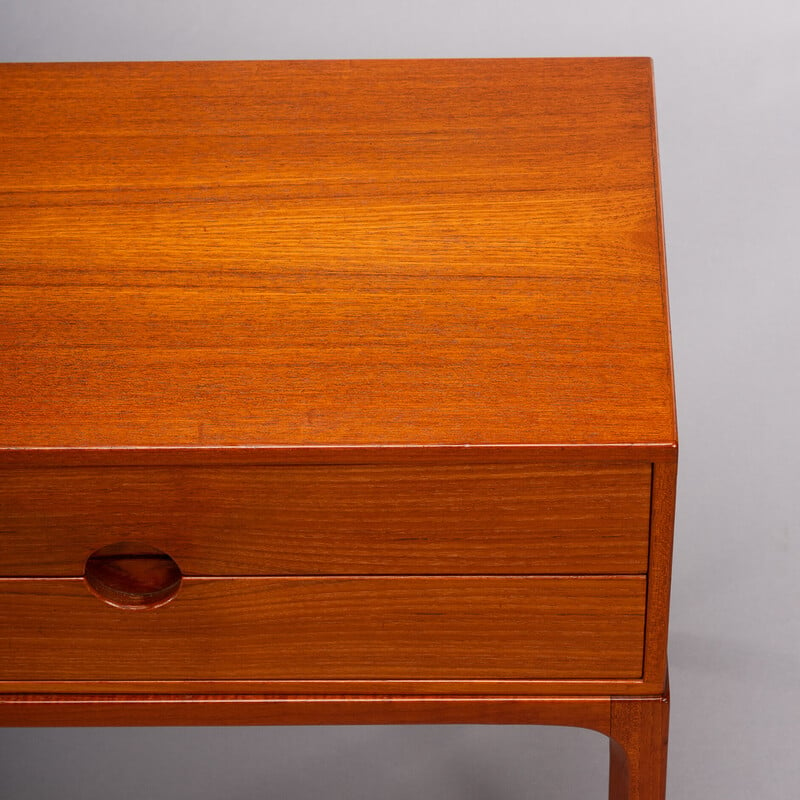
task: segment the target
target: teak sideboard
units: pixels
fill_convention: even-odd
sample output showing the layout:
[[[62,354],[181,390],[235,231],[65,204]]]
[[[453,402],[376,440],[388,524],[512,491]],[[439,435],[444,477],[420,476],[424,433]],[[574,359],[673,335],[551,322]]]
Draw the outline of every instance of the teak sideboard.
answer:
[[[9,64],[0,67],[0,723],[7,725],[522,723],[584,726],[607,734],[611,743],[610,796],[615,800],[664,799],[668,708],[666,650],[677,448],[651,67],[648,58],[293,62]]]

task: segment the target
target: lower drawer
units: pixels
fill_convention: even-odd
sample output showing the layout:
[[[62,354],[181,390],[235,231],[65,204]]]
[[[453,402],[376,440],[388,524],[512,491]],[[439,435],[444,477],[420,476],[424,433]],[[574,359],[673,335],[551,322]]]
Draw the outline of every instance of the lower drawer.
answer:
[[[0,681],[248,680],[513,679],[622,679],[642,676],[646,582],[645,577],[404,577],[185,578],[176,597],[162,607],[136,610],[116,608],[93,596],[81,578],[0,578]]]

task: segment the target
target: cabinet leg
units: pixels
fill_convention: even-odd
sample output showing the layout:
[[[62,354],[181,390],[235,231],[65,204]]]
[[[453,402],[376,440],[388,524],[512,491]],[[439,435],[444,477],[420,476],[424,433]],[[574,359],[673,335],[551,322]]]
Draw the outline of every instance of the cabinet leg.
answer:
[[[666,800],[666,773],[669,712],[669,696],[667,691],[663,696],[644,698],[612,698],[611,711],[609,800]]]

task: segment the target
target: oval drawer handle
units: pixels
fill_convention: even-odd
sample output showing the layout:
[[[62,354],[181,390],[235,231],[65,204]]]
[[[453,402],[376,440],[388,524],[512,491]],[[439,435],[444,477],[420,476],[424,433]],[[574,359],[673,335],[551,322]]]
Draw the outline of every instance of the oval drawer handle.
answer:
[[[163,605],[173,599],[181,586],[182,574],[176,562],[169,555],[151,546],[133,542],[121,542],[99,549],[90,555],[85,564],[84,580],[94,594],[108,604],[124,609],[152,609]]]

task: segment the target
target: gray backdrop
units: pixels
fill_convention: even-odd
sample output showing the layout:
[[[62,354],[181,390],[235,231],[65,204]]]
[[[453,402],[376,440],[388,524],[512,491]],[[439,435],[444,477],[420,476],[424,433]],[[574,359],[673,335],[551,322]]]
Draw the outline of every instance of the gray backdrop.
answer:
[[[794,798],[800,789],[800,582],[798,578],[800,448],[797,419],[800,252],[797,185],[800,167],[800,7],[796,0],[669,0],[559,0],[555,2],[500,0],[219,0],[141,0],[137,2],[0,0],[0,61],[413,57],[649,55],[655,59],[681,445],[671,636],[672,732],[669,778],[670,799],[740,800]],[[606,744],[600,735],[578,730],[514,727],[0,730],[0,799],[66,799],[343,798],[560,798],[605,798]]]

